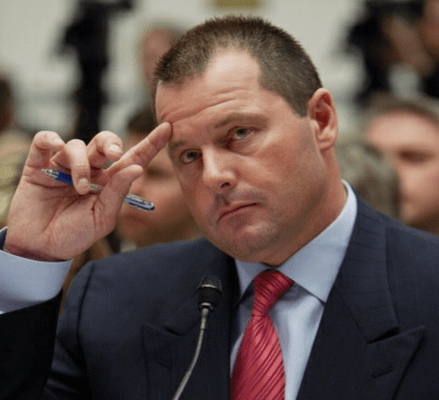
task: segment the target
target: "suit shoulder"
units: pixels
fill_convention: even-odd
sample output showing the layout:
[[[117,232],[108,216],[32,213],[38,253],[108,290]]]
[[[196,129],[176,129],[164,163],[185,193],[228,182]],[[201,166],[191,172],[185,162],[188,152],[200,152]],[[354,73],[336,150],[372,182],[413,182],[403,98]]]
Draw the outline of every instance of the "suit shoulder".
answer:
[[[417,248],[418,251],[423,250],[436,255],[439,255],[439,236],[433,234],[428,232],[406,226],[400,222],[386,216],[380,215],[385,224],[388,235],[387,236],[390,243],[401,251],[411,248]]]
[[[215,255],[221,252],[204,238],[200,239],[187,241],[180,241],[169,243],[162,243],[124,253],[117,254],[105,260],[104,263],[108,265],[119,265],[127,262],[147,264],[154,264],[158,261],[165,264],[170,262],[187,260],[187,257],[193,258],[195,253],[201,257],[207,257]]]
[[[429,251],[437,254],[439,251],[439,236],[417,229],[409,227],[399,221],[378,212],[374,210],[361,199],[358,199],[358,210],[357,227],[359,231],[364,230],[369,232],[378,233],[382,229],[386,236],[387,241],[397,248],[405,247],[408,243],[408,248],[412,248],[414,246],[420,246],[421,248],[430,249]]]

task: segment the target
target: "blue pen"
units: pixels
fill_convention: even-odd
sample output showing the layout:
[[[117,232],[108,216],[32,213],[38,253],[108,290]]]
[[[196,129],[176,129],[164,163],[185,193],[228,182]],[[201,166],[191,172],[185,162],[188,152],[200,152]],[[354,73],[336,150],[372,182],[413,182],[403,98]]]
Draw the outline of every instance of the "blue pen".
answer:
[[[124,203],[138,208],[143,210],[152,211],[155,207],[153,203],[133,194],[128,194],[124,199]],[[68,174],[58,170],[50,169],[42,169],[42,172],[55,180],[73,186],[72,176]],[[94,192],[100,192],[103,188],[97,184],[91,183],[90,186],[90,190]]]

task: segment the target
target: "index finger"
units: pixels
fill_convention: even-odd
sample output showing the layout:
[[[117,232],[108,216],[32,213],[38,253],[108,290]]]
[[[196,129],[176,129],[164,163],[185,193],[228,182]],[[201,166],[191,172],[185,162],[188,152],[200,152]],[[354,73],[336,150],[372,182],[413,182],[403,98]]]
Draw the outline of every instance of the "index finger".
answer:
[[[134,164],[139,165],[143,168],[146,167],[159,151],[164,147],[171,137],[172,131],[172,127],[170,123],[164,122],[152,131],[148,136],[135,146],[128,151],[116,162],[107,170],[110,176],[126,167]]]

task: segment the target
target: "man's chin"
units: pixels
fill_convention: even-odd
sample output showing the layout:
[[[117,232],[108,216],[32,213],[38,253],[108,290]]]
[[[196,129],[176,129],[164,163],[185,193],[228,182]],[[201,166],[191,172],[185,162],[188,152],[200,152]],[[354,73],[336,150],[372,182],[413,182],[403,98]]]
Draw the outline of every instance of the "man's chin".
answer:
[[[260,261],[260,255],[264,250],[265,247],[271,242],[270,237],[267,232],[261,229],[257,229],[253,226],[247,226],[237,230],[224,230],[218,235],[212,236],[205,233],[205,236],[216,246],[226,253],[237,259],[244,261],[253,262]]]

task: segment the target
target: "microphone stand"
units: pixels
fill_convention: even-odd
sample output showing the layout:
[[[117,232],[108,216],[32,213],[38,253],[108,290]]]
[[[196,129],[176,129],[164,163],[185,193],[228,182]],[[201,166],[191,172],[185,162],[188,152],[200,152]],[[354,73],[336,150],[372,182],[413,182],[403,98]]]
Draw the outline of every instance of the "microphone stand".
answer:
[[[210,314],[209,308],[201,308],[201,317],[200,330],[197,345],[194,356],[190,365],[179,386],[177,390],[172,399],[173,400],[178,400],[184,390],[187,383],[198,360],[203,340],[208,318]]]

